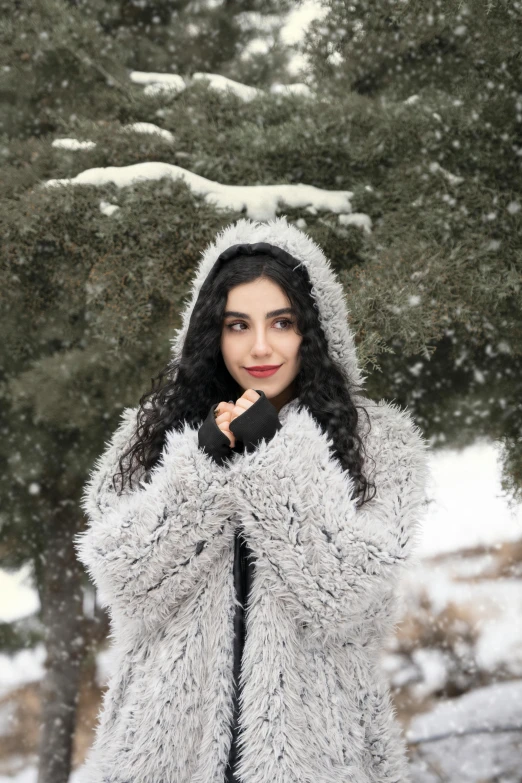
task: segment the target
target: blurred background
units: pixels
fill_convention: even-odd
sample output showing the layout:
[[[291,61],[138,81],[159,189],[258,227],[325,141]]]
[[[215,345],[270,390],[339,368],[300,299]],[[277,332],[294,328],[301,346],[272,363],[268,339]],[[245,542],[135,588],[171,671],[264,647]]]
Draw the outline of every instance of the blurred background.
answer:
[[[0,782],[73,783],[90,744],[110,666],[107,617],[73,551],[73,536],[86,525],[78,500],[92,464],[116,427],[123,407],[135,405],[169,357],[170,343],[201,252],[219,229],[243,216],[264,220],[283,214],[322,245],[345,288],[369,396],[409,406],[430,444],[433,480],[419,561],[401,588],[402,619],[381,657],[408,745],[413,783],[515,783],[522,780],[522,232],[522,3],[509,0],[333,0],[326,2],[272,0],[0,0],[0,397]]]

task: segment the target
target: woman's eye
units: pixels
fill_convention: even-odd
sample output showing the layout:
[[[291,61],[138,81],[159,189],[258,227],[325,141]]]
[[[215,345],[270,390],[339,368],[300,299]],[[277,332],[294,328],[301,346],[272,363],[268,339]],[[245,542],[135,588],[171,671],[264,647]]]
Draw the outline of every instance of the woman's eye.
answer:
[[[275,323],[281,323],[285,324],[285,328],[277,329],[280,331],[284,331],[288,329],[293,323],[293,321],[286,319],[278,319]],[[246,326],[245,322],[235,322],[228,325],[227,328],[232,331],[244,331],[241,329],[235,329],[232,327],[239,326]]]

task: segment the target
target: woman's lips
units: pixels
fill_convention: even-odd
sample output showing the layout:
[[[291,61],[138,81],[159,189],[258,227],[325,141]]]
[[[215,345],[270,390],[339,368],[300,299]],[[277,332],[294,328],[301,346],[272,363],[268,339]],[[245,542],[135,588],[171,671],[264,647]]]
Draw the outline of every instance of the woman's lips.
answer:
[[[268,377],[276,373],[278,369],[279,369],[281,365],[273,369],[267,370],[252,370],[245,368],[252,376],[260,378]]]

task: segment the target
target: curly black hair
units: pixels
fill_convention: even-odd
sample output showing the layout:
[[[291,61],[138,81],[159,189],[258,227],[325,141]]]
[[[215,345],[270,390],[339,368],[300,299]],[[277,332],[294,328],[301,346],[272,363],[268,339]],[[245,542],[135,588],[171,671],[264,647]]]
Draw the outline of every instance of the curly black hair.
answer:
[[[268,279],[279,285],[286,294],[296,312],[296,328],[302,339],[300,346],[300,369],[294,381],[295,394],[299,399],[299,407],[306,407],[333,443],[333,454],[354,481],[353,499],[358,498],[358,507],[374,497],[375,487],[363,473],[365,462],[364,444],[359,432],[359,411],[363,412],[370,421],[365,407],[355,404],[353,397],[361,392],[330,356],[327,340],[319,319],[319,312],[306,266],[302,263],[292,269],[269,255],[259,254],[254,256],[238,255],[205,280],[201,288],[191,316],[181,356],[173,358],[152,382],[152,389],[141,397],[137,415],[137,425],[132,444],[119,460],[120,472],[113,477],[114,488],[116,475],[121,478],[121,492],[128,481],[131,489],[133,473],[141,466],[146,481],[150,479],[150,472],[159,459],[164,445],[166,432],[172,429],[181,430],[186,422],[193,426],[200,426],[212,405],[241,396],[242,390],[226,368],[221,351],[223,316],[229,291],[236,286],[262,278]]]

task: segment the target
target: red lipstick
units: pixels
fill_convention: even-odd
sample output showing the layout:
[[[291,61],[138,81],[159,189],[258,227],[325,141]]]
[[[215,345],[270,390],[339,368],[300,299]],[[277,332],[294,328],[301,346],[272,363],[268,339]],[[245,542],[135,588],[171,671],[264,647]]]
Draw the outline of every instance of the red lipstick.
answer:
[[[263,365],[265,366],[260,366],[244,367],[248,372],[255,377],[261,378],[268,377],[276,373],[281,365]]]

